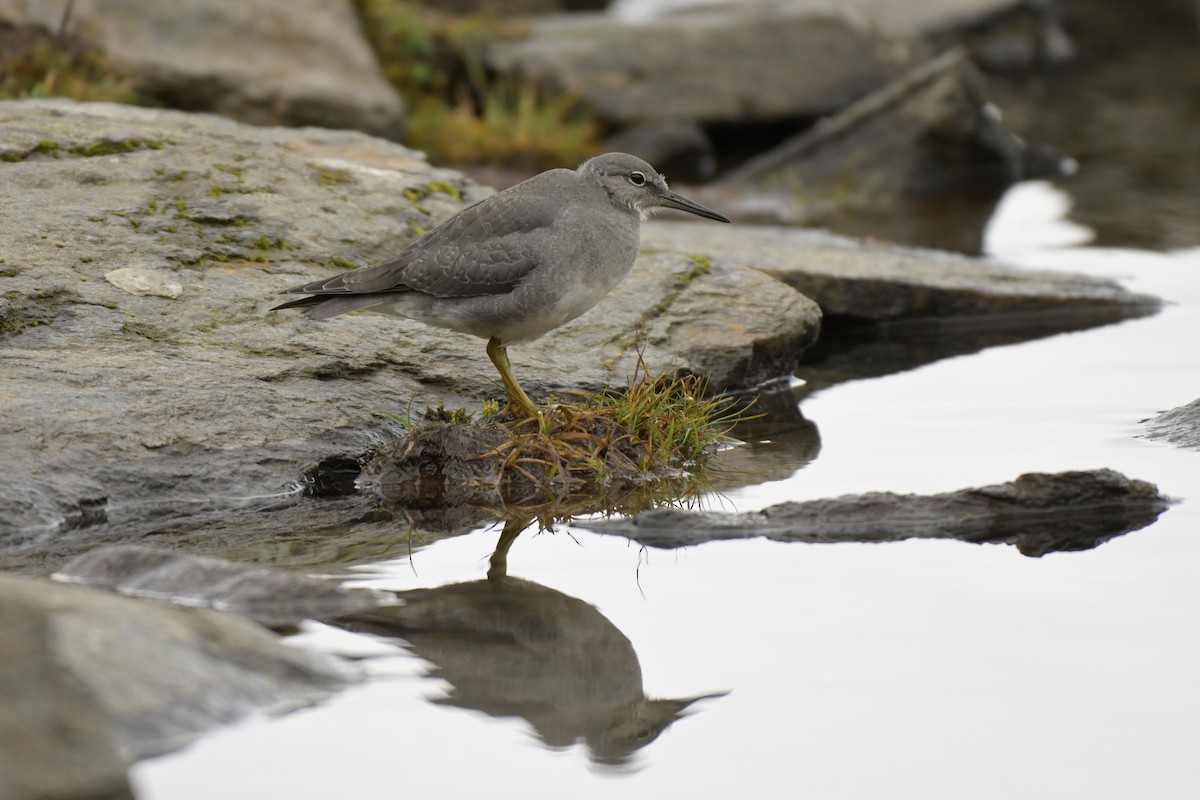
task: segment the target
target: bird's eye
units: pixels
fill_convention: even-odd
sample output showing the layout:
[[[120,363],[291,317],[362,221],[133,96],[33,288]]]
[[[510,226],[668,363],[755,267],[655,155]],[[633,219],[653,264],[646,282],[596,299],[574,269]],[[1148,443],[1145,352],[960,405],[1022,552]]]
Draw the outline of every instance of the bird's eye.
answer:
[[[630,182],[636,186],[643,186],[646,182],[646,176],[641,171],[634,171],[630,173],[629,178]]]

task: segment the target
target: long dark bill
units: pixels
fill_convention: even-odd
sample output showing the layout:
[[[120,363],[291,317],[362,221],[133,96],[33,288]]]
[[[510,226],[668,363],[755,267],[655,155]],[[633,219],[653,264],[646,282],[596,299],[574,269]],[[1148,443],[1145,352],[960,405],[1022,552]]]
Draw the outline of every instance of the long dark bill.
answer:
[[[730,223],[730,219],[719,213],[686,198],[672,191],[667,191],[661,195],[660,200],[662,206],[688,212],[706,218],[721,222]]]

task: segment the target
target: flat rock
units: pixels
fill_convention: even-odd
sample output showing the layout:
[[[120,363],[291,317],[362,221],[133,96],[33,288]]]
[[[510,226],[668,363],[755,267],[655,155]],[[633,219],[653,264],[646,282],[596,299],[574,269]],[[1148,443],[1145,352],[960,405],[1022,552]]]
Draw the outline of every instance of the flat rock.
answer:
[[[1027,473],[1008,483],[925,496],[879,492],[803,502],[787,502],[749,513],[696,512],[677,508],[658,508],[627,519],[583,520],[574,523],[591,530],[624,536],[649,547],[676,548],[717,540],[765,537],[774,541],[815,543],[900,541],[912,538],[953,539],[971,543],[1010,544],[1024,555],[1038,557],[1053,552],[1091,549],[1111,539],[1151,524],[1171,503],[1153,484],[1128,478],[1112,469],[1056,473]]]
[[[480,340],[366,313],[316,323],[294,313],[267,314],[282,288],[386,257],[450,215],[491,192],[399,145],[354,132],[246,126],[214,116],[65,101],[0,102],[0,451],[14,454],[0,469],[0,564],[30,566],[51,534],[73,530],[98,545],[117,530],[132,535],[206,528],[225,532],[206,546],[251,546],[248,534],[317,529],[328,520],[289,525],[254,511],[288,506],[304,476],[329,458],[359,459],[392,435],[396,423],[372,412],[475,403],[504,395]],[[512,355],[515,372],[533,395],[624,385],[635,367],[639,345],[655,371],[681,367],[709,377],[713,389],[746,386],[787,373],[817,334],[821,312],[796,290],[728,258],[703,258],[685,244],[641,260],[621,287],[587,315]],[[114,286],[111,274],[124,268],[181,290],[140,292],[138,282]],[[40,568],[57,566],[67,549]]]
[[[4,797],[128,797],[122,769],[125,762],[175,749],[211,727],[231,722],[251,712],[278,712],[317,700],[355,680],[358,674],[339,659],[282,645],[276,636],[246,620],[204,609],[181,609],[150,601],[126,598],[93,589],[20,576],[0,575],[0,637],[6,657],[0,671],[0,756],[0,787],[16,782],[18,791]],[[15,739],[6,732],[14,719],[21,724],[21,736]]]
[[[736,238],[720,237],[702,227],[662,221],[644,226],[643,249],[683,251],[750,265],[785,283],[817,302],[826,316],[877,322],[916,318],[941,318],[1015,314],[1050,311],[1065,312],[1105,311],[1128,317],[1148,313],[1160,307],[1157,298],[1131,293],[1110,280],[1069,273],[1022,269],[945,252],[908,248],[877,242],[864,242],[813,231],[760,226],[738,226]]]
[[[333,128],[352,128],[395,139],[401,136],[405,105],[386,80],[362,33],[350,2],[342,0],[257,0],[251,4],[237,0],[95,0],[73,5],[68,31],[99,47],[120,68],[134,76],[140,90],[170,106],[196,111],[210,111],[255,124],[318,125]],[[35,24],[53,32],[58,29],[65,5],[57,0],[0,0],[0,20],[13,24]]]
[[[1166,441],[1179,447],[1200,448],[1200,398],[1185,405],[1164,412],[1151,419],[1145,421],[1146,431],[1146,438]]]

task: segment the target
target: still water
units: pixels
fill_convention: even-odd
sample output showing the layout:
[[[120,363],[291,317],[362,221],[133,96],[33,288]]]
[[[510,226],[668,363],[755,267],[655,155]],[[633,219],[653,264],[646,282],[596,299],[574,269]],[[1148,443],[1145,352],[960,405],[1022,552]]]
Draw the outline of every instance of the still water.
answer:
[[[988,230],[988,250],[1006,262],[1116,277],[1132,290],[1164,296],[1170,303],[1156,316],[939,361],[909,372],[839,385],[803,399],[803,412],[821,431],[820,456],[788,478],[729,491],[710,506],[747,511],[779,502],[877,490],[925,493],[1007,481],[1024,472],[1109,467],[1154,483],[1179,502],[1148,527],[1087,551],[1026,558],[1010,547],[918,540],[888,544],[788,544],[757,540],[717,542],[678,551],[645,550],[618,538],[570,529],[519,538],[509,556],[509,572],[595,606],[633,645],[649,698],[703,698],[621,767],[596,764],[585,744],[548,747],[529,721],[436,703],[450,687],[425,675],[428,663],[388,641],[314,626],[295,639],[297,645],[365,655],[372,679],[318,706],[278,718],[256,718],[214,733],[184,751],[139,764],[131,775],[142,800],[286,797],[589,797],[1042,798],[1192,798],[1200,796],[1197,721],[1200,717],[1200,580],[1200,453],[1138,438],[1140,420],[1200,397],[1200,250],[1171,253],[1087,248],[1087,231],[1062,221],[1066,197],[1046,185],[1014,188]],[[407,558],[357,568],[351,583],[401,590],[483,578],[497,530],[439,541]]]

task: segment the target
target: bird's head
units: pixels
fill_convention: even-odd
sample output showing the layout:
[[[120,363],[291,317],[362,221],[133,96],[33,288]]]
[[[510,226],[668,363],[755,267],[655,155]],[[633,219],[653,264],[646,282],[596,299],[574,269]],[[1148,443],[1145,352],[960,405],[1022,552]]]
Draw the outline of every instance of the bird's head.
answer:
[[[664,208],[681,210],[706,218],[727,223],[731,221],[723,215],[685,198],[669,189],[665,180],[656,170],[643,160],[625,153],[609,153],[587,160],[577,170],[582,176],[596,181],[607,193],[615,205],[645,219],[658,210]]]

